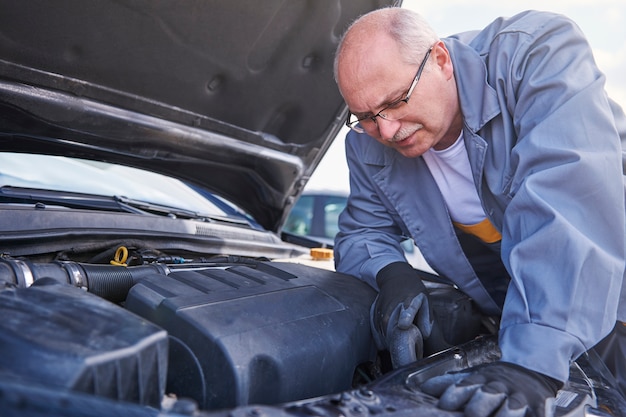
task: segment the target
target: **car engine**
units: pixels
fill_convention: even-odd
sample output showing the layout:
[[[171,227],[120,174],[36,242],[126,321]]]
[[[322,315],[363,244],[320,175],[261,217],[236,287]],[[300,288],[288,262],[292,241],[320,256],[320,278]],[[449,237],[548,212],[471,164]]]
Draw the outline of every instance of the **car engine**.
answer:
[[[175,415],[255,416],[260,415],[395,415],[419,408],[421,415],[439,415],[433,399],[419,391],[419,382],[432,375],[498,359],[497,343],[487,319],[474,310],[471,300],[455,289],[435,283],[428,283],[437,321],[442,324],[443,339],[437,348],[425,343],[425,357],[410,367],[391,372],[385,357],[377,352],[370,336],[369,310],[376,293],[366,284],[350,276],[292,262],[276,262],[224,256],[188,264],[156,262],[132,266],[97,264],[68,261],[34,262],[5,256],[0,259],[0,314],[4,319],[0,323],[0,404],[19,415],[77,415],[87,415],[85,409],[98,410],[96,414]],[[606,376],[596,372],[592,359],[585,358],[572,366],[572,378],[561,396],[560,416],[581,416],[601,403],[617,417],[622,399],[609,390],[601,390]]]

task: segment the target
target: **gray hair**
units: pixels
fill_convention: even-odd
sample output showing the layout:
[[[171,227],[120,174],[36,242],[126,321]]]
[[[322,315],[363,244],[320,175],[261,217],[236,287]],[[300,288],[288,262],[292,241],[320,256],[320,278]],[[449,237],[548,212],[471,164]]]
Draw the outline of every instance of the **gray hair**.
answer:
[[[337,81],[338,69],[338,62],[345,47],[350,41],[349,35],[354,31],[358,31],[361,26],[367,27],[375,37],[376,31],[384,31],[397,42],[401,49],[407,52],[403,55],[405,63],[417,65],[422,61],[424,53],[440,39],[427,21],[419,14],[413,11],[397,7],[390,7],[376,10],[363,15],[349,26],[341,39],[334,58],[334,76]]]

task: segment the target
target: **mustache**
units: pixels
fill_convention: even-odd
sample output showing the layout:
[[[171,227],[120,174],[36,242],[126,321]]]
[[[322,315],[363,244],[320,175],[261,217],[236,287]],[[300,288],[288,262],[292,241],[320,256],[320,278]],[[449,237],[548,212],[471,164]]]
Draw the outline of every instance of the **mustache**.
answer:
[[[416,132],[423,128],[423,124],[414,124],[416,125],[408,126],[404,126],[399,130],[395,133],[391,140],[391,142],[399,142],[407,138],[412,135]]]

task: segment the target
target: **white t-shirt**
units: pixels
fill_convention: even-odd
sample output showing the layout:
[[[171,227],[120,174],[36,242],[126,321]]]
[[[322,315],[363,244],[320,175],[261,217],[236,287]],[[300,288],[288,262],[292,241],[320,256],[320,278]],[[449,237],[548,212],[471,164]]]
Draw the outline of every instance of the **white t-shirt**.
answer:
[[[485,220],[486,215],[483,209],[473,181],[469,160],[463,139],[462,133],[452,146],[438,152],[431,148],[422,155],[443,196],[451,217],[454,222],[466,225],[473,225]]]

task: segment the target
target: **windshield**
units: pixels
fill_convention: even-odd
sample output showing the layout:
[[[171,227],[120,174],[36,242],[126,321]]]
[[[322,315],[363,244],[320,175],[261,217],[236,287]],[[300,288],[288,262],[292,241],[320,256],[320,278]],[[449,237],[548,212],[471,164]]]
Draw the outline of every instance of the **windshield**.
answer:
[[[108,163],[57,156],[0,152],[0,186],[24,187],[65,192],[72,192],[111,197],[116,196],[187,210],[208,216],[224,216],[228,214],[195,190],[181,181],[173,178],[147,171]]]

